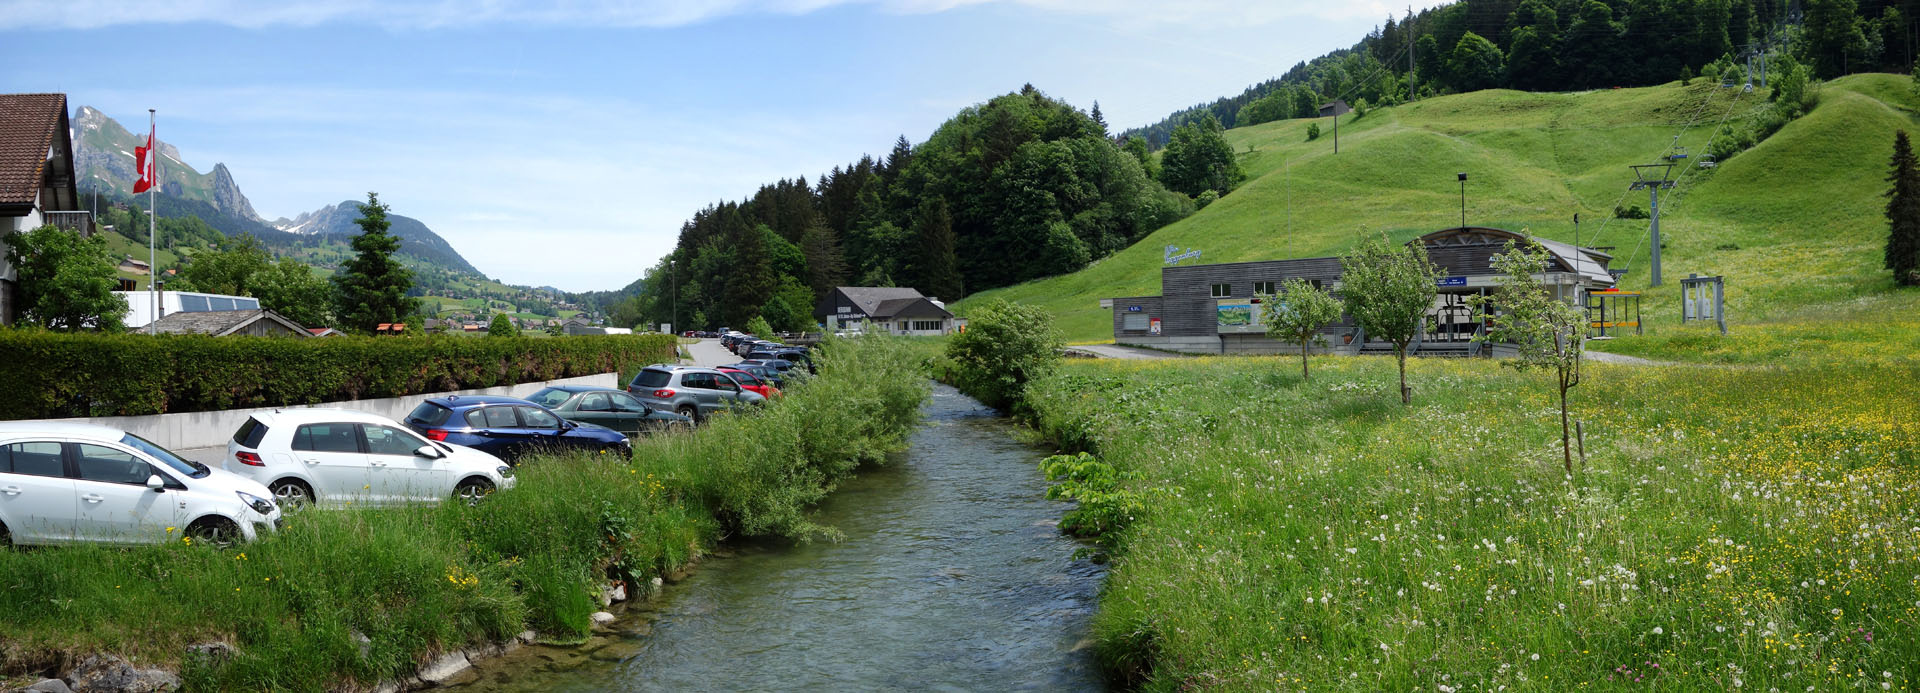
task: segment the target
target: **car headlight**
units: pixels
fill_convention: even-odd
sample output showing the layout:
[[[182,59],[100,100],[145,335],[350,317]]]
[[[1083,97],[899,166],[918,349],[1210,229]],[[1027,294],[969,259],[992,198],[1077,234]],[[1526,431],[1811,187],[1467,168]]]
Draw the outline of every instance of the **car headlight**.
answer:
[[[244,492],[235,492],[242,501],[256,512],[264,516],[271,515],[275,509],[274,503],[270,500]]]
[[[507,466],[497,466],[496,471],[499,476],[503,478],[514,478],[514,472],[512,468]]]

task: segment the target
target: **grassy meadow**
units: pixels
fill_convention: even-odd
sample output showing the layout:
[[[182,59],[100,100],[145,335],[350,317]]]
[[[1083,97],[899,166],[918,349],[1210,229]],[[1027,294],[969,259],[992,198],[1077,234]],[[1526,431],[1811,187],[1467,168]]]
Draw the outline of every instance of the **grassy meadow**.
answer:
[[[99,651],[181,671],[189,690],[330,690],[402,677],[437,654],[502,641],[530,628],[551,642],[584,640],[603,585],[621,581],[644,594],[651,579],[682,568],[730,535],[814,539],[834,532],[808,520],[808,509],[855,469],[903,446],[929,390],[921,373],[927,347],[886,337],[837,340],[820,352],[820,374],[788,388],[786,397],[748,414],[718,416],[691,433],[665,434],[637,441],[631,461],[604,456],[535,457],[520,462],[517,488],[495,494],[477,506],[290,510],[284,531],[223,551],[181,540],[147,548],[53,547],[0,552],[0,686],[31,684],[41,674]],[[189,645],[223,640],[237,649],[231,657],[211,662],[188,656]]]
[[[1159,294],[1163,247],[1202,249],[1204,263],[1324,256],[1346,252],[1362,233],[1387,233],[1397,241],[1460,224],[1458,172],[1467,172],[1466,209],[1468,223],[1522,230],[1557,240],[1574,240],[1573,215],[1580,214],[1582,244],[1614,247],[1615,267],[1630,269],[1622,288],[1647,289],[1648,277],[1647,220],[1607,219],[1616,205],[1647,207],[1646,192],[1628,192],[1631,164],[1650,163],[1677,143],[1698,157],[1722,122],[1734,123],[1767,103],[1765,93],[1718,89],[1697,80],[1692,84],[1573,93],[1473,92],[1372,111],[1341,123],[1340,154],[1333,154],[1332,129],[1321,119],[1322,138],[1306,142],[1307,120],[1280,121],[1226,131],[1249,177],[1237,190],[1212,205],[1077,273],[978,294],[959,307],[995,297],[1041,305],[1055,314],[1069,341],[1111,341],[1111,315],[1097,305],[1101,298]],[[1916,101],[1907,75],[1861,74],[1823,84],[1819,108],[1714,170],[1676,166],[1679,187],[1663,198],[1664,285],[1647,293],[1647,323],[1660,334],[1678,326],[1679,279],[1690,273],[1726,276],[1730,328],[1736,331],[1771,330],[1775,323],[1814,324],[1847,320],[1863,300],[1878,314],[1912,315],[1920,306],[1920,292],[1897,292],[1882,265],[1885,171],[1896,129],[1916,130]],[[1690,349],[1668,353],[1662,336],[1621,349],[1689,359]]]
[[[1881,690],[1912,690],[1920,673],[1920,400],[1913,390],[1920,361],[1910,353],[1866,363],[1810,363],[1794,368],[1587,365],[1587,382],[1573,390],[1574,417],[1586,422],[1585,461],[1571,477],[1562,470],[1558,418],[1548,380],[1477,360],[1413,360],[1414,405],[1398,404],[1391,359],[1317,358],[1308,382],[1287,359],[1245,358],[1074,362],[1029,388],[1034,425],[1063,447],[1089,450],[1111,470],[1112,488],[1082,498],[1077,513],[1122,508],[1125,527],[1109,534],[1113,564],[1093,633],[1103,662],[1146,690]]]

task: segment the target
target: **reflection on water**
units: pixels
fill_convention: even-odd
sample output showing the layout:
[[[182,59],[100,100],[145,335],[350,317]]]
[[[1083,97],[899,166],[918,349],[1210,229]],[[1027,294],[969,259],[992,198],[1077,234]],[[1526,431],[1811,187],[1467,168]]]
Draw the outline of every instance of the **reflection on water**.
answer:
[[[880,690],[1099,690],[1102,685],[1084,637],[1103,571],[1071,557],[1077,545],[1059,535],[1054,525],[1064,505],[1044,499],[1045,484],[1036,467],[1040,453],[1013,440],[1009,425],[973,400],[940,385],[925,411],[924,425],[903,457],[847,481],[819,510],[819,520],[846,532],[845,542],[791,547],[745,546],[734,557],[706,561],[685,582],[671,586],[656,603],[626,612],[619,633],[581,648],[532,648],[482,665],[481,680],[465,689],[495,691]]]

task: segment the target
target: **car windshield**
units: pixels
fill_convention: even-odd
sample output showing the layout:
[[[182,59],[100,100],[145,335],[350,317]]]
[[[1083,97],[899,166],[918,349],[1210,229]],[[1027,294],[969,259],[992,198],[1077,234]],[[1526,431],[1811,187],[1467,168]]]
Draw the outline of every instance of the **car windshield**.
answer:
[[[538,391],[528,398],[529,400],[549,408],[557,407],[568,400],[573,394],[557,388],[548,387]]]
[[[210,473],[209,468],[202,464],[185,460],[163,448],[130,433],[124,435],[120,442],[137,449],[177,471],[192,478],[203,478]]]

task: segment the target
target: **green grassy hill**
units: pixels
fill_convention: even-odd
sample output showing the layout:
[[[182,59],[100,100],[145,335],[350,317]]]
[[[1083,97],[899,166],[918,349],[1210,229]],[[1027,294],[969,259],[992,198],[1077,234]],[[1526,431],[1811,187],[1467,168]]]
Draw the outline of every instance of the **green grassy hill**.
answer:
[[[1766,103],[1764,93],[1673,83],[1650,88],[1539,94],[1497,90],[1444,97],[1372,112],[1340,124],[1340,154],[1333,154],[1332,130],[1327,119],[1282,121],[1227,131],[1249,177],[1241,187],[1207,208],[1080,272],[978,294],[959,307],[995,297],[1041,305],[1056,314],[1070,341],[1110,341],[1110,314],[1097,305],[1101,298],[1159,294],[1163,247],[1200,248],[1207,263],[1322,256],[1343,253],[1364,233],[1385,232],[1399,241],[1461,222],[1457,172],[1468,172],[1467,222],[1525,231],[1551,238],[1573,240],[1572,215],[1580,213],[1582,244],[1615,247],[1616,266],[1630,269],[1622,288],[1645,289],[1648,279],[1647,221],[1608,218],[1616,204],[1647,206],[1646,192],[1627,192],[1631,164],[1651,163],[1674,144],[1702,153],[1722,119],[1733,123]],[[1896,129],[1916,129],[1916,102],[1905,75],[1854,75],[1824,85],[1819,108],[1714,170],[1675,167],[1681,186],[1663,199],[1664,287],[1652,290],[1646,304],[1651,330],[1678,333],[1678,279],[1690,273],[1726,275],[1731,326],[1828,320],[1861,315],[1913,315],[1920,292],[1896,292],[1880,261],[1887,226],[1882,215],[1885,171]],[[1614,343],[1620,350],[1657,349],[1651,337]],[[1308,123],[1320,122],[1324,135],[1308,143]],[[1902,335],[1920,333],[1909,316],[1904,324]]]

